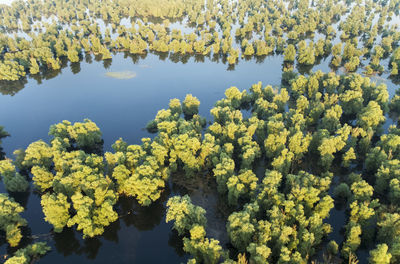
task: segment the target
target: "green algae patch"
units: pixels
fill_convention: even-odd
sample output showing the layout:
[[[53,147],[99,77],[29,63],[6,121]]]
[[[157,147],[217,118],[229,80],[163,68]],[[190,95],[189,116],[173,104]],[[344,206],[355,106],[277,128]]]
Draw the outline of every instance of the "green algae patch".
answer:
[[[106,71],[105,76],[117,79],[131,79],[136,77],[136,73],[132,71],[120,71],[118,72],[107,72]]]

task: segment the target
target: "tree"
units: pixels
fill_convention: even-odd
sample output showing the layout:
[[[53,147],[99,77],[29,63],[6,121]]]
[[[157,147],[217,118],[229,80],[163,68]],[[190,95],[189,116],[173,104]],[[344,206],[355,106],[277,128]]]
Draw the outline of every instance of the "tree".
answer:
[[[370,254],[369,263],[374,264],[389,264],[391,259],[391,255],[392,254],[388,253],[388,246],[385,244],[378,244],[376,249],[370,251]]]
[[[208,263],[212,264],[214,263],[218,263],[222,254],[222,248],[219,244],[219,240],[205,238],[206,233],[202,225],[194,225],[190,230],[190,239],[185,237],[183,240],[184,248],[183,246],[184,251],[189,253],[194,256],[197,262],[202,263]]]
[[[345,183],[340,183],[334,190],[334,197],[337,198],[347,199],[351,197],[351,192],[349,186]]]
[[[24,67],[17,62],[15,61],[6,60],[8,61],[0,62],[0,80],[15,81],[25,76],[25,74]]]
[[[254,173],[250,170],[242,170],[238,176],[234,175],[228,178],[227,184],[228,192],[228,200],[230,204],[235,205],[237,204],[239,197],[244,196],[249,196],[251,197],[256,188],[258,179]]]
[[[49,134],[53,136],[50,146],[42,141],[35,142],[28,146],[24,153],[20,153],[19,159],[24,159],[17,162],[25,169],[29,169],[33,175],[34,186],[42,193],[42,206],[46,221],[52,224],[56,232],[61,232],[66,225],[69,227],[77,225],[77,230],[83,230],[83,237],[92,237],[103,233],[104,227],[117,220],[118,216],[113,207],[116,203],[118,198],[114,189],[114,185],[111,179],[105,175],[105,165],[102,157],[90,152],[97,151],[102,142],[100,129],[91,120],[85,120],[85,122],[72,124],[67,121],[51,126]]]
[[[36,260],[40,257],[46,254],[50,249],[50,247],[44,242],[37,242],[26,247],[18,250],[13,254],[13,256],[5,261],[5,264],[29,264]]]
[[[346,257],[347,259],[351,254],[351,253],[356,251],[356,250],[359,246],[361,242],[360,236],[362,231],[361,230],[361,226],[359,225],[353,225],[355,226],[351,226],[349,230],[347,235],[347,239],[344,243],[342,249],[342,255]]]
[[[102,55],[102,59],[105,60],[110,59],[112,58],[111,53],[107,47],[105,46],[101,46],[101,49],[99,51]],[[76,61],[76,56],[75,59]]]
[[[300,63],[298,64],[309,65],[313,65],[315,61],[315,56],[314,51],[313,42],[310,42],[308,46],[304,40],[303,40],[299,42],[298,46],[298,50],[297,61]]]
[[[46,221],[53,225],[54,231],[58,233],[62,231],[67,224],[70,217],[69,211],[70,207],[67,196],[61,193],[55,194],[46,193],[42,196],[41,203]]]
[[[85,119],[84,122],[77,122],[72,125],[70,121],[64,120],[63,122],[50,126],[49,135],[61,139],[68,144],[74,147],[81,149],[86,149],[91,147],[95,147],[100,144],[102,144],[102,135],[100,130],[95,123],[88,119]]]
[[[39,73],[40,69],[39,70],[39,66],[36,59],[34,58],[30,58],[30,63],[31,65],[29,70],[31,74],[35,74]]]
[[[247,56],[252,56],[255,52],[254,48],[252,43],[248,43],[245,48],[245,50],[243,54]]]
[[[20,163],[23,169],[28,169],[34,166],[42,166],[48,168],[50,167],[52,162],[53,154],[49,145],[43,141],[39,140],[30,144],[27,149],[20,154],[24,159]]]
[[[296,55],[296,50],[294,45],[291,44],[290,43],[284,51],[284,61],[290,62],[294,62]]]
[[[394,51],[392,56],[390,60],[390,65],[392,66],[391,75],[393,76],[397,76],[399,75],[400,61],[400,48],[396,48],[396,50]]]
[[[332,241],[329,242],[327,246],[327,250],[329,253],[329,254],[333,255],[337,255],[339,251],[339,247],[336,242],[332,240]]]
[[[71,196],[72,203],[75,210],[76,214],[69,219],[66,226],[71,227],[77,224],[77,230],[83,230],[83,238],[96,236],[101,235],[104,231],[104,227],[110,225],[110,223],[115,222],[118,218],[118,214],[114,211],[113,206],[116,202],[116,198],[112,191],[106,191],[106,193],[101,193],[98,195],[96,194],[103,191],[100,189],[96,189],[94,199],[89,196],[82,194],[78,192]]]
[[[19,215],[24,211],[24,208],[16,202],[15,202],[13,198],[9,198],[6,194],[0,194],[0,230],[5,231],[7,241],[11,247],[17,247],[22,238],[21,226],[22,227],[27,225],[27,221]]]
[[[364,180],[357,182],[355,182],[351,185],[351,189],[353,193],[353,199],[357,200],[358,201],[369,201],[371,198],[373,194],[373,187],[370,185]]]
[[[352,72],[356,71],[358,66],[359,66],[360,62],[360,61],[359,57],[354,56],[352,57],[351,57],[347,63],[346,62],[344,66],[348,72]]]
[[[243,252],[250,243],[254,234],[255,234],[256,228],[252,222],[255,220],[252,220],[254,211],[258,210],[257,205],[253,208],[249,206],[241,211],[232,213],[228,218],[227,227],[228,234],[231,242],[238,250]]]
[[[342,165],[342,166],[347,167],[349,167],[351,162],[351,161],[356,160],[357,157],[353,147],[352,147],[348,149],[343,156]]]
[[[252,261],[252,263],[258,264],[267,263],[268,259],[268,258],[271,254],[271,249],[269,248],[265,245],[258,245],[254,243],[251,243],[247,248],[247,250],[250,254],[250,261]]]
[[[0,160],[0,175],[2,178],[7,191],[14,192],[22,192],[26,191],[29,187],[29,184],[25,177],[20,174],[21,173],[16,172],[16,168],[15,167],[11,162],[10,160]]]
[[[189,118],[196,114],[198,114],[199,104],[200,106],[200,101],[195,97],[190,94],[189,94],[187,95],[186,95],[185,99],[183,102],[183,104],[182,109],[184,114]]]
[[[204,228],[207,222],[205,215],[205,210],[198,206],[192,204],[189,195],[182,196],[184,197],[176,196],[170,198],[167,203],[167,207],[166,222],[174,221],[174,225],[173,228],[178,231],[181,236],[190,231],[196,226],[198,227],[195,230],[200,226]]]
[[[365,130],[370,127],[374,129],[376,129],[380,124],[384,122],[386,118],[384,117],[383,112],[381,108],[378,103],[374,101],[370,101],[366,107],[360,112],[357,122],[358,123],[360,127],[364,128]]]
[[[70,47],[72,48],[68,49],[67,53],[68,59],[72,62],[79,62],[79,54],[76,48],[74,47]]]

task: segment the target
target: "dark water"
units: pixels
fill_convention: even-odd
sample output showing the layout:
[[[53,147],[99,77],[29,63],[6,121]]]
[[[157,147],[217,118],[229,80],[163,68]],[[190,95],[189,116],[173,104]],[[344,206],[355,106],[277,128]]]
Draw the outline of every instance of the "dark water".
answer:
[[[279,55],[266,57],[262,62],[256,63],[255,59],[242,61],[232,69],[222,62],[212,61],[212,58],[199,58],[189,57],[186,63],[174,62],[175,58],[160,60],[159,55],[149,54],[144,58],[131,60],[120,53],[114,56],[111,63],[107,62],[104,69],[104,62],[89,63],[84,60],[80,64],[69,65],[59,73],[50,74],[39,84],[35,79],[28,79],[19,87],[0,86],[0,122],[12,136],[3,141],[4,150],[10,158],[14,149],[26,148],[30,143],[40,139],[48,140],[48,130],[50,125],[66,120],[74,122],[89,118],[99,126],[103,134],[105,151],[111,150],[111,144],[120,137],[131,144],[139,143],[142,137],[151,136],[143,129],[148,121],[154,117],[158,110],[168,107],[169,100],[176,97],[182,100],[189,92],[200,99],[200,114],[210,119],[209,111],[217,100],[223,98],[225,89],[236,85],[241,91],[260,81],[265,85],[280,85],[283,57]],[[106,229],[104,235],[94,239],[82,240],[81,233],[70,229],[55,235],[51,233],[51,226],[44,221],[39,196],[32,192],[17,199],[27,208],[23,215],[29,222],[29,231],[34,239],[48,241],[53,250],[43,258],[39,263],[160,263],[175,263],[186,262],[188,256],[183,253],[181,239],[171,230],[172,224],[165,224],[165,203],[169,196],[175,193],[181,193],[179,187],[170,186],[159,201],[147,208],[141,208],[133,200],[123,199],[118,209],[121,218]],[[206,207],[209,216],[216,214],[217,198],[211,194],[194,193],[192,197],[195,203]],[[224,221],[209,221],[210,236],[224,241]],[[107,77],[105,72],[118,72],[129,71],[136,73],[136,77],[129,79],[119,79]],[[331,58],[327,58],[314,67],[313,71],[320,69],[326,72],[330,70],[328,66]],[[397,86],[383,78],[382,79],[387,85],[392,96]],[[343,211],[336,210],[331,216],[340,218],[340,222],[344,221]],[[7,250],[3,243],[0,254],[5,254]],[[4,186],[0,187],[4,193]]]

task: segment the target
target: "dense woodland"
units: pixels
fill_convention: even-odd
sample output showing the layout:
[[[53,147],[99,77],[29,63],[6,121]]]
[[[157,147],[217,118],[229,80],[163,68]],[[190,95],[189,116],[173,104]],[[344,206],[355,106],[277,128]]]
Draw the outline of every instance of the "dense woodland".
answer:
[[[23,230],[29,224],[20,214],[25,210],[12,196],[34,189],[40,197],[45,220],[52,225],[55,234],[72,227],[85,239],[102,235],[106,228],[119,218],[120,199],[131,196],[144,208],[160,199],[170,181],[182,181],[195,186],[202,182],[212,181],[219,198],[227,205],[224,211],[228,241],[223,243],[208,234],[206,210],[193,203],[189,195],[170,197],[167,203],[166,221],[171,223],[182,240],[184,251],[191,256],[188,263],[357,263],[360,250],[369,252],[368,262],[375,264],[400,263],[400,130],[397,126],[400,114],[400,90],[390,99],[386,84],[376,84],[367,76],[388,73],[394,82],[400,78],[400,31],[392,19],[399,16],[400,0],[378,1],[264,1],[254,0],[238,1],[128,0],[106,1],[14,1],[11,6],[0,6],[0,81],[14,82],[60,70],[62,62],[78,63],[90,53],[107,62],[117,52],[142,55],[150,52],[180,59],[198,55],[222,60],[231,66],[251,57],[261,58],[273,54],[282,54],[284,59],[281,88],[258,82],[245,91],[231,86],[210,111],[213,120],[207,120],[199,114],[200,101],[190,93],[182,101],[175,98],[145,126],[155,137],[142,139],[141,145],[132,145],[119,138],[112,146],[113,152],[104,152],[102,134],[96,123],[88,119],[74,123],[63,121],[49,128],[50,142],[40,140],[6,155],[0,145],[0,175],[8,194],[0,194],[0,232],[13,253],[6,257],[6,264],[32,263],[51,249],[43,241],[21,246]],[[335,231],[329,222],[330,214],[335,207],[346,208],[346,223],[340,229],[344,241],[336,241],[327,237]],[[330,56],[332,69],[345,68],[345,74],[299,71],[295,65],[311,66]],[[10,135],[0,126],[0,142]],[[173,26],[177,22],[189,25],[184,31]]]

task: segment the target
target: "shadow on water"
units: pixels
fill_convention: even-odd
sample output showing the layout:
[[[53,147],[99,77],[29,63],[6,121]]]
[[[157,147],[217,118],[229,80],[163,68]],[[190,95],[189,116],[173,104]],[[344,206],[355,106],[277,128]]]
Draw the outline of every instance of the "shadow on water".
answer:
[[[53,237],[54,241],[54,246],[58,253],[64,254],[64,257],[74,254],[86,256],[89,259],[95,259],[97,255],[102,244],[99,238],[78,239],[76,236],[76,232],[75,230],[69,228],[64,230],[60,233],[55,233]],[[82,236],[78,232],[77,236]]]
[[[197,177],[188,178],[183,172],[175,174],[171,178],[171,186],[172,192],[176,195],[189,195],[194,205],[200,206],[206,210],[207,225],[206,229],[207,237],[217,239],[223,247],[229,242],[226,226],[227,219],[233,209],[228,206],[226,202],[226,197],[222,197],[218,192],[215,180],[208,172]],[[171,240],[175,235],[173,231]]]
[[[24,77],[19,80],[15,81],[0,81],[0,93],[3,95],[9,95],[13,96],[23,89],[27,83],[28,82],[26,77]]]
[[[119,208],[121,211],[117,213],[122,216],[120,220],[124,222],[126,226],[133,226],[141,231],[147,231],[153,229],[160,224],[165,214],[166,210],[165,203],[169,196],[169,192],[168,187],[162,194],[159,200],[146,207],[140,206],[134,198],[130,197],[122,197],[119,202],[120,204]]]

